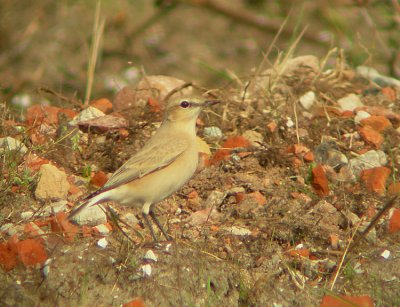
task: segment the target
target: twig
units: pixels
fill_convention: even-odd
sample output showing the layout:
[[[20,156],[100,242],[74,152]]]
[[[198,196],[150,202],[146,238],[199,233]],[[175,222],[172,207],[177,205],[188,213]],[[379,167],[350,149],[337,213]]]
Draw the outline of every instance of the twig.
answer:
[[[91,45],[91,49],[87,73],[87,79],[85,99],[84,106],[87,107],[89,103],[90,98],[92,89],[96,64],[99,51],[100,43],[103,34],[105,19],[100,17],[101,8],[100,1],[98,1],[96,7],[95,20],[93,30],[93,36]]]
[[[374,217],[371,221],[366,229],[355,239],[353,244],[350,250],[354,248],[356,245],[360,243],[362,239],[366,237],[370,231],[375,225],[378,221],[388,210],[394,206],[399,195],[395,195],[395,196],[388,200],[384,206]]]
[[[82,103],[80,100],[72,98],[69,98],[54,90],[46,87],[40,87],[35,90],[39,93],[43,92],[44,93],[52,95],[64,102],[66,102],[78,107],[81,109],[83,108]]]

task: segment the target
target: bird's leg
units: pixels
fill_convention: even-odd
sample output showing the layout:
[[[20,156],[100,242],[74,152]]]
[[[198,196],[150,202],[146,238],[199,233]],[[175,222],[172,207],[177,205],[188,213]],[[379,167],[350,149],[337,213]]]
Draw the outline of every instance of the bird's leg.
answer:
[[[150,209],[149,214],[151,218],[152,218],[155,223],[166,239],[168,241],[172,240],[172,239],[166,232],[159,221],[154,212],[152,209]]]
[[[145,221],[148,228],[149,228],[154,241],[154,242],[158,242],[158,241],[157,237],[156,237],[152,226],[150,221],[148,217],[149,214],[144,212],[142,212],[142,215]]]

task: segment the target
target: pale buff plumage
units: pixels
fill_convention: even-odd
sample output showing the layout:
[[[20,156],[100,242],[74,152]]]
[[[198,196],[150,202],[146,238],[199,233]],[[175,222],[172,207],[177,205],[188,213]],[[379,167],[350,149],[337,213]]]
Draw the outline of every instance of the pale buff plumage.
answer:
[[[168,239],[167,235],[156,218],[152,210],[152,206],[175,192],[185,184],[192,176],[197,168],[198,158],[198,153],[195,127],[197,118],[203,108],[216,103],[197,97],[184,97],[171,100],[167,105],[163,122],[153,137],[146,143],[144,147],[117,170],[103,187],[86,198],[85,202],[72,211],[69,217],[70,219],[87,207],[107,201],[115,201],[123,205],[142,208],[143,216],[152,233],[154,240],[156,240],[153,230],[147,216],[151,216],[164,235]]]

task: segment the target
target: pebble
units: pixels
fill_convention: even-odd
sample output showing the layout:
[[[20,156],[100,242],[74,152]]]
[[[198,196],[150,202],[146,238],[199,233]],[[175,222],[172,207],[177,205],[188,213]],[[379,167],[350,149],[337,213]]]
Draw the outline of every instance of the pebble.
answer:
[[[81,226],[84,225],[96,226],[105,223],[107,220],[107,218],[103,208],[99,205],[93,205],[95,206],[91,206],[84,209],[72,218],[72,220],[76,223]]]
[[[32,211],[24,211],[23,213],[22,211],[20,215],[23,220],[27,220],[31,219],[34,215],[34,212]]]
[[[251,231],[248,229],[243,227],[239,227],[234,226],[225,228],[223,229],[225,230],[233,235],[240,236],[247,236],[251,234]]]
[[[47,278],[50,272],[50,263],[52,262],[52,258],[48,258],[44,263],[44,264],[42,268],[42,274],[44,278]]]
[[[142,266],[141,269],[143,273],[143,277],[150,277],[152,273],[152,268],[150,264],[146,264]]]
[[[3,137],[5,138],[0,138],[0,153],[3,153],[4,151],[9,152],[15,151],[23,154],[27,153],[28,149],[23,143],[18,140],[11,137]]]
[[[65,211],[67,208],[67,203],[69,203],[65,200],[59,200],[61,201],[54,202],[48,206],[47,205],[44,209],[44,214],[40,214],[43,215],[51,215],[60,212]]]
[[[106,115],[101,111],[94,107],[90,106],[89,107],[83,110],[77,115],[69,122],[70,125],[75,126],[80,122],[86,121],[92,119],[104,116]]]
[[[362,120],[371,116],[368,112],[364,111],[360,110],[362,111],[358,111],[354,119],[355,121],[355,123],[360,124],[361,120]]]
[[[223,134],[220,128],[215,126],[211,126],[213,127],[205,127],[204,130],[204,136],[210,138],[215,139],[219,139],[223,137]]]
[[[228,194],[223,192],[217,191],[212,191],[205,202],[205,207],[208,208],[217,208],[224,200],[227,195]]]
[[[290,117],[287,117],[286,126],[289,128],[291,128],[295,125],[293,121]]]
[[[362,104],[360,97],[354,94],[350,94],[338,100],[338,103],[342,111],[354,111],[357,107],[361,107],[364,105]]]
[[[97,241],[97,246],[104,249],[105,248],[108,246],[108,240],[107,242],[106,238],[101,238],[101,239]]]
[[[153,251],[152,250],[148,250],[144,256],[144,258],[143,256],[144,260],[150,261],[157,262],[157,258]]]
[[[32,97],[27,94],[24,93],[16,95],[11,99],[11,104],[12,104],[17,107],[24,108],[25,108],[29,107],[32,103]]]
[[[101,235],[103,236],[107,236],[111,231],[109,227],[106,226],[108,225],[103,224],[99,224],[101,225],[98,225],[92,228],[96,231]]]
[[[138,219],[136,217],[133,213],[129,212],[127,213],[122,216],[122,220],[128,224],[129,225],[133,227],[135,225],[139,223]]]
[[[381,253],[381,257],[383,257],[385,259],[389,259],[391,252],[389,250],[385,250]]]
[[[300,103],[304,109],[309,110],[312,106],[314,104],[315,98],[316,97],[314,92],[312,91],[310,91],[308,92],[299,98]]]
[[[349,166],[352,172],[357,176],[359,175],[362,170],[369,169],[377,167],[386,165],[387,163],[387,159],[386,155],[383,151],[379,150],[371,150],[355,158],[349,160]]]

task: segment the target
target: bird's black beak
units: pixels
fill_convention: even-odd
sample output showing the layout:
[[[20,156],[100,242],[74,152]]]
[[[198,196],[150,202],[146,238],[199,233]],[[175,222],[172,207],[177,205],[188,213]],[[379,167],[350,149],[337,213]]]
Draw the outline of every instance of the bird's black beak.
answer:
[[[211,106],[217,104],[221,102],[220,100],[207,100],[204,102],[204,106],[206,107]]]

